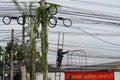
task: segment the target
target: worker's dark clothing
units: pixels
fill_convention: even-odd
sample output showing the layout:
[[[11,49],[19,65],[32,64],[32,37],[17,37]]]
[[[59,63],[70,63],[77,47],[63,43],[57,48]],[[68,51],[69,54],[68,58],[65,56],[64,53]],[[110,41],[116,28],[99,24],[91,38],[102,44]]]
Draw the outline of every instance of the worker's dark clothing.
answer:
[[[67,51],[65,52],[58,52],[57,57],[57,61],[61,61],[63,59],[63,55],[69,52]]]
[[[14,80],[20,80],[20,73],[18,73],[14,76]]]
[[[58,50],[57,57],[58,67],[60,67],[62,62],[63,56],[64,54],[68,53],[68,51],[64,52],[61,50],[59,52]]]

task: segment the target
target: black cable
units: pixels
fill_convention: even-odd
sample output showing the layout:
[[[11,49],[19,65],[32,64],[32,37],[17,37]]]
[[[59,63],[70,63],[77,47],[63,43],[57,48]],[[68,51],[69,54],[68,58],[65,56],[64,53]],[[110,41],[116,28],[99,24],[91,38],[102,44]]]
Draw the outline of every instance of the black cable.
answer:
[[[29,2],[27,1],[16,1],[19,3],[31,3],[31,2],[34,3],[39,3],[39,1],[29,1]],[[0,3],[13,3],[15,2],[9,1],[0,1]]]
[[[98,14],[97,16],[97,14],[93,14],[86,12],[79,12],[67,11],[64,10],[64,11],[58,13],[71,15],[77,16],[81,16],[94,18],[105,19],[109,20],[113,20],[120,21],[120,17],[110,16],[103,15],[103,16]]]
[[[76,8],[67,6],[61,6],[62,10],[64,10],[68,9],[67,10],[69,9],[69,11],[81,11],[90,13],[94,13],[99,14],[97,13],[101,14],[105,14],[113,16],[118,16],[119,18],[120,14],[116,13],[105,12],[103,11],[93,10],[80,8]],[[65,9],[64,9],[64,8],[65,8]]]
[[[102,39],[97,37],[86,31],[81,29],[82,28],[75,28],[93,37],[103,42],[113,45],[120,46],[120,44],[113,43]],[[72,26],[72,28],[73,28],[73,27]]]
[[[88,1],[76,0],[70,0],[70,1],[74,1],[75,2],[76,1],[78,4],[78,2],[85,3],[90,4],[88,5],[92,4],[105,7],[106,7],[119,8],[120,8],[120,5],[109,4],[96,2]]]
[[[120,37],[120,33],[114,33],[116,34],[112,33],[102,33],[96,32],[98,33],[89,33],[95,36],[103,36],[116,37]],[[64,31],[65,35],[76,36],[90,36],[88,34],[84,33],[80,32],[82,33],[78,32],[65,32]],[[56,35],[60,32],[48,32],[51,34],[56,34]]]

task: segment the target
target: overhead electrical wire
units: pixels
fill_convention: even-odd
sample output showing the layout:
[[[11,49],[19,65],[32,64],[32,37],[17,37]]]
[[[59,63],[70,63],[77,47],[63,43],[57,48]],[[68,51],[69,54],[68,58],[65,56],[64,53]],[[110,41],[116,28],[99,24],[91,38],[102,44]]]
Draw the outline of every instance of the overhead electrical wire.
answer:
[[[95,36],[102,36],[115,37],[120,37],[120,33],[101,33],[97,32],[95,33],[91,32],[93,33],[89,33]],[[76,36],[90,36],[88,34],[81,32],[65,32],[64,31],[65,35]],[[56,35],[60,32],[54,32],[56,31],[52,32],[49,32],[49,34],[56,34]]]
[[[77,20],[73,19],[74,22],[87,21],[87,22],[83,22],[83,23],[86,23],[87,24],[88,23],[88,24],[106,24],[106,25],[120,26],[120,23],[119,22],[115,22],[115,21],[120,21],[120,17],[110,16],[109,17],[105,17],[105,15],[102,17],[102,15],[97,15],[97,16],[93,14],[89,14],[89,13],[81,13],[80,11],[79,14],[78,13],[77,14],[76,13],[74,14],[74,12],[67,12],[67,11],[60,12],[61,14],[72,15],[73,18],[74,18],[74,16],[81,16],[81,17],[86,17],[86,18],[83,18],[81,19],[81,18],[77,18]],[[98,19],[106,19],[106,20],[110,20],[110,21],[104,21],[104,20],[96,20],[98,18]],[[86,19],[88,16],[89,18],[95,18],[95,19]],[[115,20],[115,21],[111,21],[111,20]],[[114,18],[113,17],[114,17]],[[81,23],[82,23],[82,22]],[[89,23],[88,22],[89,22]]]
[[[88,58],[99,58],[112,59],[120,59],[120,57],[118,56],[113,56],[115,57],[108,55],[97,55],[93,54],[95,55],[86,54],[87,59]],[[75,52],[71,54],[71,50],[69,54],[68,52],[68,55],[65,56],[71,56],[76,57],[74,56],[81,57],[85,57],[82,53],[81,55],[81,52],[77,52],[78,54],[75,53]],[[50,49],[48,50],[52,51],[57,52],[54,50]],[[54,55],[53,53],[49,53],[49,54]]]
[[[119,13],[113,13],[101,11],[95,10],[90,9],[78,8],[67,6],[61,6],[62,11],[63,10],[76,11],[81,11],[86,12],[99,14],[108,15],[119,17],[120,15]]]
[[[108,53],[108,54],[110,53],[113,54],[114,53],[115,54],[115,53],[119,53],[120,51],[119,51],[119,47],[116,46],[116,47],[110,47],[110,46],[107,46],[103,44],[100,44],[101,45],[93,44],[93,43],[89,44],[88,43],[85,44],[85,43],[82,43],[82,42],[81,43],[76,42],[76,43],[70,42],[67,41],[67,43],[64,44],[65,47],[70,48],[70,46],[75,47],[70,49],[78,48],[77,49],[85,49],[87,51],[91,50],[91,51],[97,51],[98,53],[103,54],[106,53],[107,54]],[[54,45],[54,48],[57,45],[57,43],[54,43],[49,41],[50,47],[51,45]],[[100,46],[98,47],[98,46]],[[54,41],[55,42],[55,41]],[[84,45],[83,44],[84,44]],[[88,47],[89,46],[89,47]],[[99,52],[98,51],[99,51]],[[93,52],[92,52],[93,53]],[[107,53],[106,52],[107,52]]]
[[[94,37],[96,39],[109,44],[113,45],[120,46],[120,44],[113,43],[102,39],[97,37],[90,33],[78,27],[76,28],[76,26],[73,26],[68,28],[71,28],[79,30],[91,36],[92,37]]]
[[[106,23],[112,25],[110,24],[118,25],[119,27],[119,23],[115,23],[109,22],[104,22]]]
[[[113,48],[107,49],[107,51],[105,51],[106,49],[107,48],[102,45],[99,45],[103,47],[103,49],[100,49],[96,47],[93,47],[93,52],[92,52],[89,53],[87,50],[87,52],[85,52],[90,54],[91,53],[94,53],[95,48],[97,48],[97,50],[101,50],[103,52],[99,52],[95,51],[95,53],[99,53],[102,54],[100,53],[106,54],[106,52],[109,54],[111,53],[112,55],[114,53],[115,55],[116,50],[112,49]],[[72,46],[77,48],[79,47],[74,45],[78,44],[79,43],[74,44],[76,43],[72,43],[72,45],[71,44],[68,46]],[[87,48],[88,50],[87,46],[86,49],[85,49],[85,48],[81,48],[81,46],[79,46],[80,49],[83,49],[86,51],[86,50]],[[67,46],[66,43],[64,46],[68,47]],[[82,45],[84,43],[79,44]],[[119,51],[116,52],[119,53]],[[88,46],[87,43],[86,45]],[[68,42],[67,41],[67,43],[68,43]],[[70,43],[71,43],[71,42],[70,41]],[[51,46],[51,43],[50,44]],[[56,43],[56,45],[57,45],[57,44]],[[90,46],[90,45],[89,44],[89,46]],[[116,49],[117,49],[117,48],[116,47]],[[111,52],[112,51],[114,52]]]
[[[68,13],[76,13],[76,14],[79,14],[81,12],[85,14],[94,15],[94,16],[103,16],[103,17],[116,18],[117,19],[117,18],[120,19],[120,14],[113,14],[114,13],[100,12],[100,11],[96,11],[96,10],[82,9],[82,8],[73,8],[73,9],[71,9],[72,7],[63,6],[63,8],[65,7],[67,7],[68,9],[62,9],[62,10],[60,10],[60,12],[62,11],[63,12],[65,11],[65,12],[68,12]],[[76,12],[75,10],[77,10]],[[68,9],[69,9],[69,10]],[[72,10],[72,11],[71,11]],[[117,16],[116,16],[117,15]]]
[[[71,0],[69,1],[75,2],[79,3],[78,2],[84,3],[90,5],[95,5],[105,7],[120,8],[120,5],[110,4],[97,2],[88,1],[78,0]]]
[[[65,46],[68,46],[68,47],[75,47],[76,46],[77,48],[81,47],[81,48],[88,48],[89,49],[89,47],[91,48],[96,48],[96,49],[104,49],[105,50],[119,49],[119,46],[116,46],[116,47],[111,47],[110,45],[109,46],[108,45],[104,45],[104,44],[97,44],[93,42],[92,41],[88,43],[83,43],[83,41],[82,42],[73,42],[71,40],[70,41],[68,41],[65,43]],[[55,46],[57,45],[57,40],[54,40],[52,41],[52,40],[49,40],[49,42],[50,44]],[[117,50],[117,52],[120,52],[119,50]],[[72,37],[72,38],[75,38],[75,37]],[[85,40],[84,42],[86,42]],[[87,45],[89,45],[89,47]],[[94,45],[93,47],[92,45]],[[105,49],[104,47],[106,47]],[[54,41],[54,43],[53,42]],[[56,41],[56,42],[55,42]],[[81,44],[81,45],[80,45]],[[71,45],[71,46],[70,45]],[[90,45],[91,45],[91,46]],[[115,52],[115,51],[114,52]]]
[[[95,38],[103,42],[113,45],[120,46],[120,44],[110,42],[97,37],[92,34],[90,34],[90,33],[86,31],[81,29],[82,28],[76,28],[79,30]],[[73,27],[72,26],[72,28],[73,28]]]
[[[79,30],[85,33],[85,34],[87,34],[87,35],[89,34],[90,36],[96,36],[92,34],[92,35],[91,35],[91,33],[89,33],[83,30]],[[94,14],[89,14],[89,15],[94,15]],[[88,15],[87,13],[84,13]],[[106,41],[102,40],[103,41],[106,42]],[[99,40],[101,40],[100,38]],[[111,42],[109,42],[111,44]],[[114,45],[116,45],[115,43]],[[108,41],[107,42],[108,43]],[[96,15],[95,16],[96,16]],[[109,18],[110,19],[110,18]],[[95,38],[96,38],[96,37]],[[98,39],[98,38],[97,38]],[[113,43],[112,44],[113,44]]]
[[[71,41],[70,43],[68,40],[67,43],[64,44],[65,47],[67,47],[67,48],[71,48],[71,49],[77,48],[77,49],[83,49],[89,53],[88,51],[92,51],[92,52],[90,52],[90,53],[95,53],[95,52],[100,53],[100,54],[111,54],[112,55],[112,54],[116,54],[120,52],[118,47],[114,47],[114,48],[112,47],[111,49],[110,47],[103,44],[100,44],[100,45],[99,44],[94,44],[91,42],[91,44],[88,44],[88,43],[84,44],[85,42],[83,43],[82,41],[81,43],[75,42],[74,43]],[[49,43],[51,48],[51,45],[54,45],[54,49],[57,46],[57,43],[53,43],[53,41],[52,42],[50,40]],[[74,48],[72,48],[70,46],[74,47]],[[87,46],[89,46],[88,48]],[[73,38],[73,37],[70,37]],[[85,45],[83,46],[83,45]],[[98,46],[100,46],[98,47]],[[94,51],[96,51],[94,52]],[[74,38],[75,38],[75,37]],[[55,41],[54,42],[55,42]]]
[[[70,44],[66,43],[68,44],[63,45],[68,48],[70,47],[68,46],[73,46],[69,48],[75,50],[74,49],[79,49],[77,50],[81,49],[85,50],[86,53],[92,55],[92,54],[95,55],[99,55],[97,54],[104,55],[105,53],[108,54],[113,56],[113,54],[117,54],[120,52],[120,51],[117,50],[117,49],[105,47],[106,46],[102,46],[102,48],[96,47],[91,47],[91,45],[83,46],[85,47],[79,46],[84,44],[80,44],[78,47],[74,42],[74,44]],[[54,47],[55,49],[57,45],[58,44],[54,45],[50,43],[49,44],[50,48],[54,49]],[[53,45],[53,46],[52,47],[52,45]],[[87,47],[88,46],[90,47]],[[73,48],[73,47],[74,47],[75,48]],[[119,48],[118,47],[118,49],[119,49]],[[108,53],[106,53],[106,52],[107,52]],[[117,56],[118,56],[119,55],[117,55]]]
[[[102,19],[111,20],[120,21],[120,17],[112,16],[103,15],[99,14],[92,14],[88,12],[81,12],[67,11],[65,10],[58,13],[71,15],[78,16],[82,16],[86,17],[97,18]]]
[[[40,1],[18,1],[18,3],[32,3],[30,2],[35,3],[40,3]],[[0,3],[13,3],[15,2],[9,1],[0,1]]]
[[[83,2],[85,2],[84,0]]]
[[[102,33],[105,32],[105,33],[110,33],[111,34],[111,33],[114,33],[114,34],[119,34],[119,30],[118,27],[113,27],[111,28],[110,26],[96,26],[96,25],[91,25],[91,26],[88,26],[88,25],[82,25],[80,26],[80,24],[76,24],[79,25],[82,29],[85,29],[90,31],[92,30],[96,32],[97,31],[99,33],[99,32],[102,32]],[[57,26],[59,26],[59,27],[63,27],[63,25],[60,23],[57,24]],[[108,29],[101,29],[104,28],[104,27]],[[92,27],[92,26],[96,26],[96,28],[95,27]],[[73,26],[76,26],[73,24]],[[113,30],[111,31],[111,30]],[[74,23],[74,22],[73,22]],[[74,28],[73,29],[74,29]],[[100,28],[100,29],[99,28]],[[115,30],[114,30],[115,29]],[[110,30],[110,31],[109,31]],[[97,36],[97,35],[96,36]]]
[[[120,8],[120,5],[114,4],[103,3],[90,1],[77,0],[73,0],[65,1],[61,0],[63,1],[59,0],[54,0],[54,3],[57,3],[58,1],[58,4],[64,2],[62,3],[67,3],[78,4],[82,3],[88,5],[93,5],[106,7],[119,8]],[[52,2],[52,0],[48,0],[48,2]]]

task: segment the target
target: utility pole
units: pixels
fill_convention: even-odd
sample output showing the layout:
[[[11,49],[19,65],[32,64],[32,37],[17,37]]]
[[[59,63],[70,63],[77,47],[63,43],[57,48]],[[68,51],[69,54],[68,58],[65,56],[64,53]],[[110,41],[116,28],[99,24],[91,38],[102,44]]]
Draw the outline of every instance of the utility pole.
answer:
[[[26,74],[26,64],[23,63],[26,63],[26,57],[25,53],[26,55],[25,50],[25,13],[23,11],[23,16],[22,14],[23,18],[22,31],[22,59],[23,57],[22,62],[22,66],[20,67],[24,68],[24,75],[22,76],[25,76],[24,79],[25,80],[27,79]]]
[[[46,9],[46,5],[45,2],[46,4],[45,0],[41,0],[41,7],[43,7],[44,8],[42,14],[41,13],[42,17],[41,30],[41,49],[43,60],[42,61],[43,65],[41,66],[45,67],[43,69],[43,80],[48,80],[48,64],[47,60],[48,48],[48,39],[47,26],[47,14],[45,13],[47,13]]]
[[[30,48],[31,52],[30,50],[31,54],[31,58],[30,56],[31,63],[30,61],[31,65],[30,63],[31,67],[30,65],[31,68],[30,73],[30,79],[32,80],[36,80],[36,70],[35,72],[36,68],[36,56],[35,52],[36,42],[34,39],[35,39],[33,28],[34,24],[33,26],[32,12],[32,2],[30,5]]]
[[[22,53],[24,60],[25,58],[24,48],[25,46],[25,24],[23,24],[22,27]],[[25,23],[25,13],[23,11],[23,23]]]
[[[14,72],[13,59],[13,54],[14,50],[13,52],[14,46],[14,29],[12,29],[11,36],[11,47],[10,60],[10,80],[13,80]]]
[[[3,53],[3,78],[1,79],[5,80],[5,53]]]
[[[22,26],[22,57],[25,62],[25,49],[24,51],[25,47],[25,13],[23,11],[23,22],[24,24]]]

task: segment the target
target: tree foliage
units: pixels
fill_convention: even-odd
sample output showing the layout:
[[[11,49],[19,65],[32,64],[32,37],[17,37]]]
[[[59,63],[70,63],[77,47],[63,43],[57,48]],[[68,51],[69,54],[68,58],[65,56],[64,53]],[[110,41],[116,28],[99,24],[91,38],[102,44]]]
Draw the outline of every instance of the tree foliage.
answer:
[[[2,67],[3,63],[3,58],[2,60],[3,56],[3,50],[1,46],[0,47],[0,75],[2,73],[3,65]]]
[[[48,14],[49,7],[51,7],[52,9],[54,5],[55,6],[59,6],[58,5],[50,3],[46,3],[50,5],[51,6],[48,7],[44,6],[37,7],[35,12],[32,17],[31,13],[30,16],[30,21],[28,22],[28,26],[34,27],[33,28],[33,32],[32,34],[34,35],[34,39],[33,36],[31,40],[30,38],[30,41],[32,45],[30,47],[31,50],[32,48],[30,56],[31,64],[31,73],[33,74],[32,76],[31,74],[32,78],[31,76],[32,80],[34,80],[32,77],[35,77],[34,76],[33,72],[34,74],[35,69],[35,62],[37,58],[37,57],[42,59],[39,60],[41,60],[43,73],[44,75],[44,71],[45,72],[47,68],[46,65],[48,65],[47,62],[48,44],[48,41],[47,28],[48,17],[52,16]],[[42,54],[41,56],[39,52],[37,52],[36,45],[36,35],[40,34],[39,33],[39,30],[38,30],[40,26],[41,23],[42,25],[41,29],[42,29],[40,33],[41,35],[41,42],[40,46],[41,44],[41,50]],[[23,10],[22,7],[18,4],[17,0],[12,0],[15,4],[15,5],[20,12],[24,12],[24,8]],[[31,8],[31,7],[33,3],[34,2],[30,2],[30,6],[29,4],[30,8]],[[25,12],[26,14],[27,16],[27,12]],[[31,33],[29,34],[31,35]],[[31,38],[31,36],[29,37]]]

